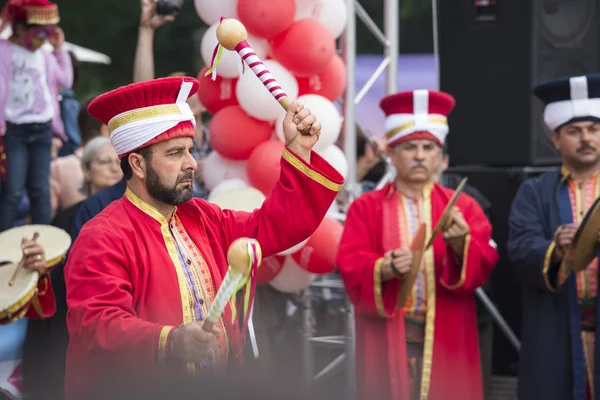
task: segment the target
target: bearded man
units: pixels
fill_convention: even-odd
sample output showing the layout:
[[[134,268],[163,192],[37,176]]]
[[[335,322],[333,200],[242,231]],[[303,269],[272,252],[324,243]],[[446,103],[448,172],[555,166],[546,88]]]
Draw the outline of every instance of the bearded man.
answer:
[[[230,244],[239,237],[253,237],[261,244],[263,257],[278,253],[304,240],[316,230],[341,187],[343,179],[337,171],[311,150],[318,139],[321,125],[309,111],[296,102],[291,105],[283,123],[287,146],[282,155],[279,181],[261,208],[251,213],[223,210],[201,199],[193,198],[193,177],[197,164],[192,155],[195,119],[186,100],[197,91],[199,83],[195,78],[171,77],[133,84],[97,97],[88,108],[89,113],[106,124],[111,132],[111,141],[120,158],[127,185],[125,195],[112,203],[83,227],[71,250],[65,270],[68,310],[67,321],[70,337],[66,370],[66,398],[86,398],[100,386],[113,385],[122,386],[135,377],[154,383],[154,377],[161,378],[166,371],[182,376],[201,371],[208,374],[228,371],[230,359],[239,360],[244,344],[229,305],[212,333],[205,332],[201,326],[228,269],[226,255]],[[298,135],[299,131],[312,124],[310,135]]]

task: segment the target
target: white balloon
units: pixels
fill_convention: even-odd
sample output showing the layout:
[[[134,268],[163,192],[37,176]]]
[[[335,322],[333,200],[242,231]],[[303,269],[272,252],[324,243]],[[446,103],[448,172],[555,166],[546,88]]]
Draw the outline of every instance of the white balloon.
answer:
[[[296,0],[296,11],[295,20],[306,19],[312,19],[317,21],[324,25],[336,39],[341,36],[346,26],[348,12],[345,0]]]
[[[334,144],[340,136],[343,119],[339,111],[331,101],[322,96],[313,94],[307,94],[297,98],[297,100],[303,103],[305,107],[310,109],[311,112],[322,125],[321,134],[319,139],[313,149],[319,152]],[[284,141],[283,125],[282,124],[285,114],[280,111],[275,122],[275,130],[279,140]]]
[[[241,107],[251,116],[257,119],[271,122],[275,120],[282,111],[281,106],[259,79],[254,72],[247,68],[236,84],[236,96]],[[293,99],[297,97],[299,92],[298,85],[296,78],[280,64],[274,60],[265,60],[263,63],[285,92],[287,96]]]
[[[266,198],[264,194],[255,188],[249,187],[245,188],[240,188],[231,190],[214,197],[210,202],[217,205],[222,209],[227,209],[237,211],[251,212],[261,207]]]
[[[236,179],[228,179],[221,182],[216,185],[210,192],[208,197],[208,201],[212,201],[213,198],[234,189],[238,189],[250,187],[249,183],[241,179],[234,178]]]
[[[326,148],[316,152],[323,158],[333,167],[346,179],[348,172],[348,162],[344,152],[336,145],[331,145]]]
[[[237,6],[238,0],[195,0],[194,3],[196,11],[201,19],[208,25],[211,25],[220,21],[220,17],[238,19],[237,10]]]
[[[331,206],[327,212],[326,217],[332,219],[339,221],[343,223],[345,220],[345,215],[343,214],[341,209],[337,201],[334,201]]]
[[[237,161],[226,159],[220,156],[216,151],[212,151],[204,160],[203,171],[203,178],[205,185],[208,190],[213,190],[220,182],[230,179],[239,179],[248,182],[246,167],[247,160]]]
[[[227,78],[236,78],[239,76],[241,59],[239,55],[236,51],[230,51],[223,48],[221,58],[217,68],[217,75]],[[216,33],[219,22],[210,26],[203,35],[201,43],[201,56],[206,66],[211,66],[214,50],[218,43]],[[262,59],[267,55],[269,48],[269,42],[265,39],[258,38],[248,34],[247,41],[254,51],[257,56]],[[246,65],[246,70],[250,70]]]
[[[294,261],[292,257],[287,256],[281,270],[269,284],[270,285],[277,290],[284,293],[295,293],[308,288],[314,277],[314,275],[303,269]]]
[[[309,239],[308,237],[307,239],[288,249],[277,254],[279,256],[285,256],[293,254],[298,251],[299,251],[305,246]]]

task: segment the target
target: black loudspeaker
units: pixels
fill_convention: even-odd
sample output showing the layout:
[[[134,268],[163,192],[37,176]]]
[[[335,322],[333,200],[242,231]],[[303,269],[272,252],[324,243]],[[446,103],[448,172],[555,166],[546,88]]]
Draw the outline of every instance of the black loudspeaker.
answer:
[[[468,183],[478,189],[491,203],[491,223],[493,228],[492,235],[497,247],[500,258],[490,279],[491,293],[491,299],[508,324],[519,339],[522,322],[522,282],[517,270],[512,265],[508,257],[507,245],[508,235],[508,219],[513,199],[520,185],[527,179],[553,169],[549,167],[521,167],[485,168],[470,166],[464,167],[452,167],[449,171],[468,177]],[[516,376],[518,371],[518,353],[501,329],[495,323],[493,335],[492,365],[493,375],[508,376]]]
[[[537,166],[560,164],[560,158],[551,141],[550,134],[543,121],[543,104],[533,96],[532,89],[537,83],[552,78],[600,72],[600,1],[591,0],[438,0],[438,23],[440,78],[440,89],[453,95],[458,103],[449,118],[450,132],[448,140],[453,165],[524,166]]]

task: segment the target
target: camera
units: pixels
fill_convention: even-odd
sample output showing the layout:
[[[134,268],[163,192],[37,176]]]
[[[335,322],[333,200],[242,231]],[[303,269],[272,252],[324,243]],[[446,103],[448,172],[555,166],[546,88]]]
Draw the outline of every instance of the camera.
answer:
[[[183,0],[158,0],[156,6],[156,12],[158,15],[169,16],[173,15],[174,16],[178,15],[181,10],[183,6]]]

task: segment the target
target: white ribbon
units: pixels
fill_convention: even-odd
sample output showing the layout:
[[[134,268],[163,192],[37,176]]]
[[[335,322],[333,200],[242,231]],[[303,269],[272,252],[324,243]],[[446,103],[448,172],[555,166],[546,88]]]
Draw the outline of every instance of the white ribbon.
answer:
[[[183,81],[175,104],[179,110],[178,114],[163,115],[130,122],[120,126],[110,133],[110,137],[111,143],[118,155],[125,154],[139,148],[151,140],[182,122],[189,121],[196,127],[196,121],[193,112],[187,103],[187,99],[193,86],[191,82]],[[112,120],[131,111],[128,111],[115,116]]]

